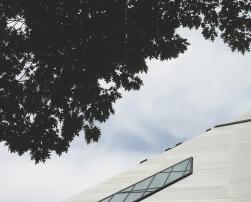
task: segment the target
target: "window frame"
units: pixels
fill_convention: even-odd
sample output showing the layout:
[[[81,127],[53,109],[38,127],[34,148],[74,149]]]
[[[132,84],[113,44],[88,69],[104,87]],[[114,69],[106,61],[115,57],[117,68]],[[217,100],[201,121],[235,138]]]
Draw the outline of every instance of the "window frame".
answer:
[[[136,189],[135,192],[133,192],[134,186],[150,178],[152,178],[151,181],[146,189],[142,189],[145,190],[142,195],[143,196],[139,198],[133,201],[133,202],[137,202],[141,201],[150,196],[158,192],[187,177],[193,174],[193,157],[189,157],[179,162],[160,171],[137,182],[130,185],[125,188],[121,189],[121,190],[110,195],[98,201],[99,202],[110,202],[110,201],[113,197],[113,195],[125,193],[128,193],[128,194],[124,200],[120,202],[125,202],[128,197],[130,194],[130,193],[138,193]],[[186,167],[182,176],[166,184],[164,182],[164,185],[149,193],[145,195],[144,195],[149,187],[155,176],[161,173],[165,173],[163,171],[170,169],[171,169],[168,176],[166,180],[167,181],[172,172],[183,172],[181,171],[172,171],[172,167],[173,168],[177,165],[182,163],[186,161],[188,161],[187,167],[190,162],[190,169],[188,173],[184,173],[186,172]],[[127,189],[131,187],[132,187],[130,191],[124,192],[122,191]]]

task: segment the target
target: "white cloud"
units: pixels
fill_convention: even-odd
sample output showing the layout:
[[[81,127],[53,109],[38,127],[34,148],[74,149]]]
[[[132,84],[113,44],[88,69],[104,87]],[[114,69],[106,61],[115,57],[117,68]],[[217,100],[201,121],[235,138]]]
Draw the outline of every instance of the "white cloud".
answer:
[[[72,148],[70,152],[60,157],[54,156],[44,164],[33,165],[35,163],[30,161],[27,155],[20,157],[14,154],[9,154],[7,150],[1,144],[0,155],[0,160],[1,164],[0,171],[0,202],[57,202],[62,201],[70,196],[79,192],[83,189],[88,188],[115,174],[120,172],[134,165],[138,162],[138,159],[144,158],[140,152],[123,151],[115,152],[111,150],[105,150],[95,144],[87,148],[83,145],[82,150]],[[74,143],[76,145],[81,140],[77,139]]]
[[[250,74],[251,76],[250,54],[243,56],[238,53],[232,53],[219,39],[214,43],[203,40],[199,34],[194,32],[185,32],[184,35],[188,36],[191,43],[188,51],[175,60],[164,62],[153,60],[148,62],[150,68],[148,74],[142,76],[145,84],[140,91],[125,93],[123,98],[115,104],[116,114],[110,118],[106,124],[102,125],[103,136],[98,144],[87,146],[83,143],[85,139],[81,136],[75,140],[68,153],[60,157],[55,157],[43,164],[35,165],[30,161],[28,156],[19,157],[10,153],[0,144],[0,202],[59,202],[72,195],[134,165],[147,156],[159,152],[172,145],[198,135],[206,129],[218,123],[228,121],[251,109],[251,96],[250,91],[251,85]]]

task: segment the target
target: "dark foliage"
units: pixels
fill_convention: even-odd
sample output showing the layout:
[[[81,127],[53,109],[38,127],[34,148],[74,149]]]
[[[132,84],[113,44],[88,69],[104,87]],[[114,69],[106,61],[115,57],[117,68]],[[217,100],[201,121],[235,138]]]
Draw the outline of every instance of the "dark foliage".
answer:
[[[122,88],[126,90],[138,90],[142,84],[138,74],[147,71],[146,58],[153,58],[164,60],[175,58],[186,50],[189,43],[177,33],[177,28],[187,27],[191,29],[196,29],[200,28],[205,39],[213,40],[217,37],[221,37],[232,49],[243,52],[249,51],[251,39],[251,2],[247,0],[106,0],[0,0],[0,140],[6,144],[11,152],[18,152],[19,156],[26,152],[30,152],[32,158],[37,162],[46,160],[54,150],[59,155],[68,150],[69,144],[81,130],[85,131],[86,143],[97,142],[100,136],[100,131],[96,124],[107,120],[110,115],[114,113],[113,104],[121,96],[117,89]],[[101,85],[106,82],[110,85]]]

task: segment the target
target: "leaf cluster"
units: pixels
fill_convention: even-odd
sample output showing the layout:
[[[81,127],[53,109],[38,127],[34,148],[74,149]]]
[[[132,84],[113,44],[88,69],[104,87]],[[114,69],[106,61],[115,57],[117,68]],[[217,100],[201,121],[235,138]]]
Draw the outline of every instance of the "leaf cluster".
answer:
[[[138,73],[147,72],[146,59],[153,59],[168,60],[177,57],[187,49],[189,42],[177,33],[177,28],[201,29],[203,37],[213,41],[216,37],[220,37],[234,50],[244,53],[250,50],[251,36],[251,2],[244,0],[157,0],[70,0],[0,0],[0,141],[5,142],[11,152],[16,152],[20,155],[26,152],[30,152],[31,157],[36,163],[48,159],[53,151],[60,155],[68,150],[70,142],[84,129],[86,143],[97,142],[101,134],[97,123],[106,121],[114,112],[113,105],[117,99],[121,97],[118,89],[137,90],[143,85]],[[107,85],[103,85],[104,81]]]

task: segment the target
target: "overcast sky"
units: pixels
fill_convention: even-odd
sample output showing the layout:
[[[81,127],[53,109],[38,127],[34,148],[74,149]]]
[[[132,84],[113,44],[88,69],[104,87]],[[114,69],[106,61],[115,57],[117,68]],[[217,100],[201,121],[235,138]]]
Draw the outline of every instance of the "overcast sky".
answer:
[[[54,156],[44,164],[35,165],[27,155],[20,157],[15,154],[10,154],[4,146],[0,143],[0,202],[61,202],[65,199],[137,164],[143,159],[158,154],[168,147],[195,137],[214,125],[219,123],[231,121],[243,113],[251,110],[251,54],[242,55],[238,53],[232,53],[228,47],[218,40],[213,43],[204,40],[198,32],[187,32],[183,34],[187,36],[191,45],[187,51],[177,59],[165,62],[161,62],[156,60],[148,61],[149,71],[146,75],[142,75],[144,85],[140,91],[125,92],[123,98],[115,104],[115,113],[102,127],[103,135],[99,143],[88,146],[83,142],[85,137],[81,136],[74,141],[68,153],[60,157]]]

